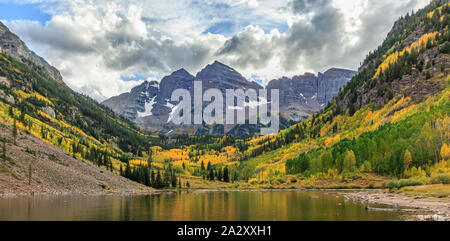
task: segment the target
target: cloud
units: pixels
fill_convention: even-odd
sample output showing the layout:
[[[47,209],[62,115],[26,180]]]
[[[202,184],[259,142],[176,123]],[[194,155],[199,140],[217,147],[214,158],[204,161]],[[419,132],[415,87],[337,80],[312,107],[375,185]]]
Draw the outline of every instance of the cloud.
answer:
[[[292,13],[294,18],[287,33],[282,34],[278,31],[274,30],[266,34],[261,28],[254,26],[249,26],[226,41],[224,45],[216,54],[217,57],[232,65],[245,69],[264,69],[274,64],[281,66],[281,71],[270,68],[273,73],[271,77],[275,78],[281,74],[286,73],[294,72],[307,69],[314,70],[326,68],[329,64],[323,59],[331,59],[327,55],[336,49],[345,44],[345,30],[342,25],[343,19],[343,14],[328,1],[296,0],[288,3],[289,8],[285,8],[284,11]],[[264,79],[265,83],[271,79]],[[270,72],[265,74],[270,77]]]
[[[288,4],[291,6],[294,14],[307,14],[311,12],[321,11],[325,8],[326,8],[330,7],[331,1],[325,0],[294,0]]]
[[[265,34],[263,30],[254,26],[247,26],[244,30],[225,42],[223,46],[214,54],[223,61],[235,66],[246,69],[248,68],[259,69],[266,67],[272,58],[277,54],[275,50],[278,48],[278,44],[281,37],[280,33],[276,29],[269,34]]]
[[[379,45],[397,18],[418,7],[426,5],[427,0],[387,1],[366,0],[358,1],[334,0],[220,0],[211,2],[192,0],[166,1],[149,0],[144,2],[135,0],[109,2],[104,0],[48,1],[28,0],[41,5],[41,9],[52,16],[44,25],[40,22],[23,19],[7,21],[7,25],[35,50],[60,70],[67,84],[76,90],[99,100],[127,91],[143,81],[124,81],[123,76],[147,76],[158,79],[182,67],[194,74],[207,64],[218,60],[236,69],[248,78],[261,80],[265,83],[272,79],[310,71],[317,72],[332,67],[340,67],[356,69],[367,53]]]
[[[302,62],[305,68],[313,69],[321,69],[328,66],[327,60],[332,54],[336,54],[335,50],[345,45],[346,36],[343,21],[343,14],[328,1],[322,0],[295,0],[292,5],[294,14],[308,14],[310,18],[309,21],[301,19],[293,23],[286,39],[283,58],[282,62],[283,66],[286,70],[294,70]]]
[[[356,36],[358,36],[358,40],[353,47],[353,48],[348,51],[350,55],[355,54],[358,56],[362,56],[367,55],[368,51],[372,50],[383,41],[387,34],[391,29],[394,23],[400,16],[404,16],[408,13],[417,8],[417,6],[423,6],[427,1],[416,0],[402,1],[396,1],[389,4],[384,4],[380,1],[371,0],[366,2],[364,6],[365,11],[359,16],[360,22]],[[383,23],[391,23],[389,24],[381,24]],[[377,33],[385,33],[383,34],[375,34]]]
[[[426,1],[416,0],[397,2],[391,2],[371,0],[359,1],[355,4],[348,1],[304,0],[294,0],[287,3],[286,7],[281,8],[281,11],[292,14],[289,19],[289,30],[283,34],[275,31],[265,34],[260,28],[251,26],[231,37],[216,54],[226,62],[243,69],[247,76],[262,76],[264,84],[272,78],[277,78],[283,75],[291,75],[307,71],[316,72],[325,70],[331,67],[339,67],[357,69],[367,53],[377,47],[383,40],[396,19],[416,8],[425,5]],[[246,69],[258,70],[252,72]]]
[[[33,49],[37,49],[54,65],[59,69],[68,85],[77,91],[87,94],[100,101],[128,90],[142,81],[123,81],[121,76],[137,73],[149,76],[161,76],[183,67],[194,71],[207,64],[213,54],[213,48],[217,48],[226,40],[223,36],[211,34],[200,35],[193,39],[187,39],[181,42],[176,42],[144,21],[142,15],[142,8],[131,4],[126,11],[113,4],[109,5],[104,9],[99,9],[92,6],[84,7],[75,4],[70,7],[71,12],[56,15],[43,26],[35,21],[19,20],[7,22],[12,30],[20,35],[27,43],[31,43]],[[80,9],[87,9],[79,15]]]

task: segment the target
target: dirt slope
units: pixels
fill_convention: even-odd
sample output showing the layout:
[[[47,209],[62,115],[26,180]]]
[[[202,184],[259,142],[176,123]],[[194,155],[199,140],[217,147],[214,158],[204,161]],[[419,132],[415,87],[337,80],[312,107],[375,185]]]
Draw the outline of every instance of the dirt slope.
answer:
[[[13,145],[12,128],[0,123],[0,138],[6,139],[6,150],[7,158],[3,161],[3,143],[0,141],[0,197],[6,197],[20,195],[51,194],[94,194],[117,193],[131,193],[142,192],[143,186],[91,164],[75,158],[63,152],[59,149],[44,142],[37,138],[22,132],[17,136],[16,145]],[[31,164],[31,182],[29,185],[29,174]]]

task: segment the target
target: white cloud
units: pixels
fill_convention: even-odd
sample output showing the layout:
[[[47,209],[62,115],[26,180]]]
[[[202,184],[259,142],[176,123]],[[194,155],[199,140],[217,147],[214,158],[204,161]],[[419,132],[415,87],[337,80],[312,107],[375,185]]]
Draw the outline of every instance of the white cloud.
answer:
[[[66,83],[74,89],[99,100],[128,91],[139,82],[121,80],[121,76],[133,76],[137,74],[159,78],[183,67],[194,74],[207,64],[217,60],[224,62],[248,77],[256,77],[266,83],[270,79],[302,73],[306,71],[317,72],[332,67],[342,67],[356,69],[367,53],[379,45],[397,18],[426,4],[428,0],[412,0],[400,2],[395,0],[382,1],[370,0],[358,1],[336,0],[331,1],[321,0],[220,0],[212,2],[183,0],[167,1],[150,0],[145,2],[134,0],[112,2],[104,0],[49,1],[27,0],[41,3],[43,11],[51,14],[52,18],[43,26],[37,22],[25,20],[10,21],[5,23],[29,45],[53,65],[60,69]],[[221,27],[222,22],[231,33],[205,33],[212,27]]]

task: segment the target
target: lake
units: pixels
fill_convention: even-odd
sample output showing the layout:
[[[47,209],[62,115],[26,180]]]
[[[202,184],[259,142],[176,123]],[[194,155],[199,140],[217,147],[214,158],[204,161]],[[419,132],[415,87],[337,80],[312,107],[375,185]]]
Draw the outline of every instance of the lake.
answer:
[[[403,220],[408,213],[401,211],[377,210],[366,210],[364,204],[346,199],[341,195],[341,191],[252,191],[184,191],[163,193],[151,195],[141,195],[119,196],[110,195],[100,196],[64,196],[52,197],[44,196],[13,198],[0,199],[0,220],[87,220],[110,221],[120,220],[131,221],[145,221],[149,220],[162,221],[261,221],[327,221],[342,220],[361,221]],[[382,206],[369,205],[373,207],[384,207]]]

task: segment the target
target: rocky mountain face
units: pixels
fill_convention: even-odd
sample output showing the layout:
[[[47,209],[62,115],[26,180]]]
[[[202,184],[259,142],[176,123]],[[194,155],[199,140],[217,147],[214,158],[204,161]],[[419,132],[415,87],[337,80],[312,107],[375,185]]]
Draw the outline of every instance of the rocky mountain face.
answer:
[[[201,80],[203,85],[204,89],[216,88],[222,90],[223,92],[227,89],[245,89],[243,90],[251,89],[255,89],[255,90],[263,88],[263,87],[256,83],[247,81],[243,76],[230,67],[223,64],[217,61],[212,64],[207,66],[198,73],[195,80]]]
[[[49,64],[41,57],[37,55],[27,47],[25,43],[16,35],[9,30],[1,21],[0,24],[0,52],[4,52],[24,62],[30,61],[51,77],[61,84],[64,84],[63,79],[59,71],[54,67]]]
[[[172,92],[177,89],[186,89],[190,91],[193,98],[194,80],[201,81],[203,90],[214,88],[220,90],[225,98],[226,89],[264,89],[259,84],[249,81],[235,70],[217,61],[203,68],[195,77],[185,70],[181,69],[162,79],[160,83],[153,81],[144,83],[134,88],[129,92],[110,98],[102,103],[117,113],[133,121],[142,127],[156,134],[166,134],[171,135],[190,134],[203,135],[201,134],[222,135],[227,134],[242,137],[236,129],[242,130],[242,126],[238,128],[234,125],[220,126],[192,125],[186,126],[175,126],[170,121],[170,117],[178,103],[170,101]],[[340,88],[344,86],[352,77],[356,73],[353,71],[333,68],[320,75],[308,74],[301,76],[296,76],[291,79],[285,78],[271,81],[267,86],[268,94],[273,89],[280,89],[280,109],[282,117],[282,123],[292,123],[302,121],[313,113],[322,109],[336,96]],[[253,128],[245,128],[245,137],[254,135],[257,130]],[[286,128],[289,124],[281,127]],[[207,104],[203,103],[203,108]]]
[[[284,78],[276,80],[272,80],[267,87],[269,90],[274,89],[280,89],[280,110],[282,115],[288,120],[299,122],[309,117],[313,113],[322,109],[337,96],[339,90],[357,73],[354,71],[342,69],[332,68],[323,73],[319,73],[317,76],[311,73],[307,73],[300,76],[295,76],[292,78]]]

